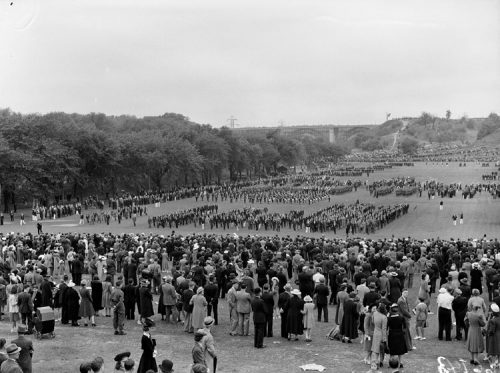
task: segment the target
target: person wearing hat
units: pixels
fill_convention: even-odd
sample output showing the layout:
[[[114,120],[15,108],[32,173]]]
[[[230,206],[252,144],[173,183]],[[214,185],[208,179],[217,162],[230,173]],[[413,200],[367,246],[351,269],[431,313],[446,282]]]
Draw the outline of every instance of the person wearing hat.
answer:
[[[266,347],[263,343],[264,338],[265,334],[266,318],[266,306],[264,301],[261,296],[262,296],[262,292],[260,288],[256,288],[254,291],[254,297],[251,301],[251,306],[253,313],[253,319],[255,331],[254,332],[254,348],[262,348]]]
[[[500,367],[499,361],[500,353],[500,308],[495,302],[490,305],[491,316],[487,322],[486,331],[486,352],[490,359],[490,363],[496,368]]]
[[[249,336],[249,321],[251,310],[251,295],[246,291],[247,285],[244,281],[240,285],[240,290],[236,292],[236,309],[238,313],[238,320],[239,334],[242,336]]]
[[[399,306],[395,303],[393,303],[390,308],[390,313],[387,319],[387,325],[388,331],[387,338],[389,350],[391,355],[398,357],[399,367],[404,367],[401,363],[401,356],[407,353],[408,351],[405,338],[405,331],[404,333],[405,322],[404,318],[399,314]]]
[[[239,289],[239,282],[235,279],[233,279],[231,288],[228,291],[226,297],[229,310],[230,324],[230,330],[229,334],[232,336],[237,335],[238,329],[238,317],[236,295]]]
[[[74,281],[69,281],[67,285],[67,289],[65,291],[65,302],[67,310],[67,317],[70,322],[71,320],[71,325],[77,327],[79,326],[78,322],[79,316],[79,302],[80,298],[78,292],[74,289],[75,285]]]
[[[472,290],[468,282],[468,278],[467,277],[463,277],[459,280],[460,284],[459,288],[462,292],[462,294],[467,300],[471,297],[472,293]]]
[[[12,343],[17,345],[21,350],[17,361],[19,365],[23,371],[23,373],[32,373],[32,358],[34,351],[33,345],[32,341],[24,337],[28,330],[27,326],[22,324],[17,327],[18,338],[12,340]]]
[[[192,368],[191,369],[191,373],[208,373],[207,367],[201,364],[193,364]]]
[[[454,298],[452,304],[452,309],[455,315],[456,325],[456,339],[461,341],[462,337],[462,329],[466,338],[468,330],[464,320],[466,316],[468,299],[463,296],[461,289],[458,288],[453,291]]]
[[[445,287],[441,287],[437,298],[438,324],[439,324],[438,339],[441,340],[443,339],[443,330],[446,335],[446,341],[451,341],[451,333],[452,321],[451,317],[452,303],[454,299],[452,295],[449,293]]]
[[[215,321],[215,325],[218,325],[218,299],[219,289],[214,276],[210,275],[207,283],[204,287],[204,295],[207,301],[207,316],[211,316],[213,311],[213,317]]]
[[[340,334],[344,337],[343,342],[352,343],[352,340],[358,338],[358,328],[360,311],[360,307],[359,300],[354,292],[351,292],[348,297],[348,298],[344,303],[344,313],[341,326],[340,327]]]
[[[207,366],[205,358],[205,352],[202,340],[205,335],[205,331],[202,329],[200,329],[194,332],[194,345],[192,351],[193,364],[200,364],[204,366],[204,367],[208,367]]]
[[[20,356],[21,348],[16,345],[12,343],[6,347],[7,360],[3,361],[0,367],[0,373],[24,373],[18,362],[19,356]]]
[[[471,355],[470,363],[473,365],[481,365],[478,361],[478,355],[484,351],[484,338],[482,333],[482,329],[486,324],[486,319],[485,315],[481,306],[476,304],[473,307],[471,311],[467,312],[466,317],[467,322],[469,326],[468,328],[467,341],[466,343],[467,349]],[[478,289],[474,289],[475,292]]]
[[[123,372],[125,371],[124,364],[129,358],[131,354],[131,353],[127,351],[128,352],[124,352],[117,354],[114,358],[115,363],[116,361],[115,368],[115,372]]]
[[[173,363],[172,361],[168,359],[164,359],[158,367],[159,367],[161,373],[173,373]]]
[[[472,264],[472,268],[470,273],[470,277],[471,281],[470,283],[472,289],[478,289],[480,294],[482,294],[482,283],[483,275],[482,271],[478,262],[476,262]]]
[[[96,326],[95,321],[95,311],[93,307],[93,302],[92,295],[90,291],[87,287],[87,281],[82,279],[81,283],[80,294],[80,298],[79,317],[84,320],[84,326],[88,326],[88,322],[89,320],[94,328]]]
[[[141,338],[141,349],[143,350],[137,371],[137,373],[146,373],[150,369],[156,372],[157,370],[157,366],[155,358],[156,356],[156,340],[152,338],[148,326],[144,325],[143,328],[143,334]]]
[[[215,323],[215,319],[210,316],[206,316],[204,320],[204,326],[203,331],[206,333],[202,340],[202,345],[203,345],[206,362],[208,367],[216,366],[217,357],[215,348],[213,335],[211,334],[211,330]]]
[[[325,284],[325,278],[320,278],[318,283],[315,287],[314,292],[314,296],[317,309],[317,318],[318,322],[321,322],[321,316],[323,313],[324,322],[328,322],[328,298],[330,294],[329,288]]]
[[[311,335],[311,331],[314,324],[314,310],[315,306],[313,302],[313,298],[307,294],[304,299],[304,308],[302,312],[303,314],[303,320],[305,339],[306,342],[312,342]]]
[[[304,302],[301,298],[301,292],[297,289],[293,289],[291,292],[291,297],[289,301],[289,305],[287,317],[287,321],[288,339],[290,340],[299,341],[298,335],[303,335],[303,316],[302,312],[304,307]]]
[[[113,288],[111,295],[111,303],[113,311],[113,319],[114,335],[125,335],[124,329],[125,317],[124,292],[122,291],[121,286],[122,285],[121,280],[118,280]]]

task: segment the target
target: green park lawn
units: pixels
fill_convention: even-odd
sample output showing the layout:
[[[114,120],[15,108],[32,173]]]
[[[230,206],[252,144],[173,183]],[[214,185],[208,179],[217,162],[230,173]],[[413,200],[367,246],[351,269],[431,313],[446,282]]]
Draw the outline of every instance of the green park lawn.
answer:
[[[316,323],[313,332],[313,342],[290,342],[278,337],[266,338],[265,343],[269,348],[258,350],[253,348],[253,337],[229,337],[228,332],[228,314],[225,299],[219,302],[219,325],[215,327],[214,333],[219,359],[217,372],[300,372],[299,366],[310,362],[326,366],[326,372],[365,372],[370,369],[361,362],[364,357],[363,346],[357,341],[350,345],[324,339],[326,334],[334,325],[335,308],[329,307],[330,323]],[[406,197],[397,197],[393,194],[375,199],[361,188],[357,192],[333,197],[331,203],[356,201],[387,205],[405,202],[410,204],[410,212],[369,237],[377,238],[394,236],[399,237],[436,238],[478,238],[486,234],[488,238],[497,237],[500,231],[499,200],[494,200],[484,192],[469,200],[463,200],[460,195],[452,199],[444,198],[444,211],[439,210],[439,199],[428,200],[427,195]],[[106,373],[114,370],[113,358],[116,353],[129,350],[138,364],[141,352],[140,348],[141,328],[136,322],[126,321],[126,336],[113,336],[112,318],[97,317],[97,328],[85,327],[73,328],[56,324],[56,339],[34,340],[34,372],[77,372],[79,364],[96,356],[103,356],[106,362]],[[459,359],[471,360],[463,342],[445,342],[437,340],[437,315],[431,315],[426,341],[415,341],[416,349],[403,357],[406,372],[438,372],[438,357],[446,357],[457,373],[466,372]],[[486,168],[470,164],[466,167],[419,164],[415,167],[395,168],[370,175],[369,180],[399,176],[414,176],[418,180],[433,179],[444,182],[481,183],[481,175],[497,170],[493,167]],[[152,329],[153,338],[157,339],[159,356],[157,360],[168,358],[174,361],[175,372],[189,372],[193,337],[183,332],[183,325],[167,325],[158,320],[157,326]],[[157,232],[169,235],[170,229],[160,230],[148,228],[146,217],[139,217],[137,227],[133,227],[132,221],[113,222],[108,226],[102,224],[78,226],[78,216],[43,222],[44,232],[85,232],[142,233]],[[186,209],[206,204],[193,199],[164,203],[159,209],[148,205],[148,214],[155,215]],[[275,212],[303,209],[308,213],[328,206],[328,200],[310,205],[286,205],[280,204],[258,205]],[[0,232],[36,232],[36,227],[26,211],[27,224],[20,228],[18,220],[0,227]],[[0,335],[10,341],[14,337],[7,322],[0,322]],[[242,203],[219,202],[219,211],[248,207]],[[464,213],[464,225],[453,226],[451,215]],[[176,233],[184,234],[202,231],[191,226],[177,228]],[[216,233],[257,234],[244,228],[237,232],[233,229],[224,231],[220,229]],[[410,304],[414,304],[419,282],[417,278],[414,287],[410,292]],[[281,230],[281,235],[304,235],[304,231]],[[275,320],[274,335],[279,336],[279,320]],[[275,235],[274,231],[258,231],[263,235]],[[466,364],[468,372],[476,372],[470,365]],[[344,237],[346,232],[337,232],[339,237]],[[435,312],[435,297],[431,307]],[[382,371],[389,371],[386,366]]]

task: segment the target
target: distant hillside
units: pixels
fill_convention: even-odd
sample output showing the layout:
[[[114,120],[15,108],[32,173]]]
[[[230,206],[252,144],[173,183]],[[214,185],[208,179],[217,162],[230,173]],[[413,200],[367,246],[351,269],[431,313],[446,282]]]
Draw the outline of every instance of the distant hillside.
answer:
[[[385,122],[378,126],[368,129],[352,132],[348,140],[352,148],[368,151],[380,149],[393,149],[398,145],[402,138],[409,138],[417,140],[421,145],[437,143],[441,144],[446,143],[467,144],[500,142],[500,118],[497,114],[493,113],[486,118],[471,118],[463,117],[459,119],[453,119],[439,118],[424,112],[419,118],[393,119]]]

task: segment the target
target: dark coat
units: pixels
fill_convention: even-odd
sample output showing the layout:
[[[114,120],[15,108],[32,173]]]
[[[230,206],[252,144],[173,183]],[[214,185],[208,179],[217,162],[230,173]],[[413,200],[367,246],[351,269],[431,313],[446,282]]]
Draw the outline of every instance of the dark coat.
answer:
[[[253,313],[253,320],[254,324],[265,323],[266,321],[266,315],[265,304],[263,299],[259,297],[255,297],[251,302],[251,305]]]
[[[53,306],[52,299],[52,283],[44,279],[41,284],[40,288],[42,297],[41,302],[41,307],[43,307],[47,306],[51,307]]]
[[[355,339],[358,337],[359,317],[359,303],[354,301],[349,298],[344,303],[344,314],[340,330],[340,334],[350,339]]]
[[[68,288],[67,284],[63,282],[63,283],[60,284],[58,294],[59,292],[59,303],[61,307],[61,323],[63,324],[67,324],[68,322],[68,306],[66,298],[67,294],[67,290]]]
[[[79,318],[79,296],[76,290],[72,287],[68,287],[66,291],[65,292],[66,296],[65,297],[67,309],[67,314],[68,320],[77,321]]]
[[[311,296],[313,295],[314,283],[313,279],[311,274],[307,272],[300,272],[298,276],[299,285],[299,289],[301,292],[302,296],[310,295]]]
[[[34,349],[33,350],[33,345],[32,341],[28,339],[21,335],[16,339],[10,342],[15,344],[22,349],[21,350],[19,357],[17,361],[23,372],[24,373],[32,373],[32,357]]]
[[[407,347],[404,328],[405,326],[405,320],[401,315],[397,314],[389,314],[387,323],[388,327],[388,344],[389,350],[391,355],[402,355],[408,352]]]
[[[32,313],[34,308],[32,298],[30,294],[25,292],[21,292],[18,296],[18,300],[19,312],[22,313],[26,314],[27,313],[31,314]]]
[[[151,368],[154,372],[157,372],[157,366],[156,361],[153,355],[156,344],[155,340],[150,337],[143,335],[141,339],[141,348],[143,351],[137,371],[137,373],[144,373]]]
[[[388,297],[391,302],[396,304],[398,300],[401,296],[401,288],[402,290],[401,284],[398,278],[394,277],[393,277],[389,279],[390,293]]]
[[[145,287],[141,287],[139,288],[140,308],[140,313],[143,318],[150,317],[154,315],[153,304],[153,297],[151,293],[149,288]]]
[[[316,304],[321,305],[327,305],[328,303],[328,297],[330,293],[329,288],[324,284],[320,283],[315,287],[314,292],[314,293],[316,297]]]
[[[103,309],[102,304],[102,300],[103,286],[101,281],[99,280],[93,280],[91,282],[92,298],[92,302],[95,312],[99,312],[98,311]]]
[[[304,306],[304,301],[300,298],[296,296],[292,296],[289,302],[289,306],[287,316],[287,329],[288,333],[297,335],[298,334],[303,334],[303,316],[301,312]]]
[[[274,298],[272,293],[270,293],[266,292],[262,294],[262,300],[264,301],[265,309],[265,313],[269,315],[271,315],[273,314],[274,304]]]

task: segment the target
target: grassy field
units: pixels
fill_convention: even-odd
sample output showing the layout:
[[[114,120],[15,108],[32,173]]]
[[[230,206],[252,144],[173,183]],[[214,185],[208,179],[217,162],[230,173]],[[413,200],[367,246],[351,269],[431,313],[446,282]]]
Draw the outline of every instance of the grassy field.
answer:
[[[291,342],[278,338],[265,339],[268,349],[258,350],[253,348],[253,337],[229,337],[228,332],[228,315],[226,302],[222,300],[219,304],[220,325],[215,328],[214,334],[219,357],[218,372],[300,372],[299,366],[309,363],[321,364],[327,368],[326,372],[367,372],[369,367],[361,363],[364,355],[361,343],[347,345],[336,341],[327,341],[324,336],[334,323],[317,323],[313,331],[313,343]],[[496,237],[500,231],[499,200],[494,200],[484,193],[471,200],[464,200],[459,196],[452,199],[444,198],[444,210],[439,212],[439,199],[428,200],[427,195],[405,198],[392,195],[375,199],[362,189],[357,192],[333,198],[332,202],[357,200],[385,205],[406,202],[410,204],[410,213],[377,232],[371,237],[410,236],[420,238],[458,238],[481,237],[485,234],[489,237]],[[103,356],[106,361],[106,372],[113,372],[113,358],[115,354],[127,350],[132,352],[132,356],[138,363],[141,352],[140,347],[141,329],[135,322],[127,321],[126,326],[127,336],[114,336],[111,318],[99,317],[96,328],[74,328],[56,325],[56,339],[35,340],[34,371],[75,372],[80,363],[96,356]],[[455,370],[447,366],[450,372],[486,372],[466,364],[468,370],[464,369],[459,359],[470,360],[463,342],[443,342],[437,340],[437,315],[430,318],[426,341],[416,341],[417,349],[404,356],[405,372],[438,372],[438,357],[446,357]],[[417,180],[433,179],[444,182],[480,183],[482,174],[489,173],[496,169],[470,165],[464,168],[453,165],[448,166],[419,164],[415,167],[392,169],[370,175],[369,180],[399,176],[415,176]],[[160,322],[151,332],[158,341],[159,360],[166,358],[173,360],[176,372],[188,372],[191,360],[192,336],[184,333],[181,325],[167,325]],[[110,225],[78,226],[77,216],[43,223],[45,232],[125,232],[148,233],[152,231],[167,235],[171,230],[148,229],[146,217],[139,218],[137,227],[133,227],[131,221],[125,221],[120,225],[112,221]],[[189,208],[205,203],[191,199],[164,204],[159,208],[149,207],[148,214],[155,215]],[[270,211],[285,211],[303,209],[308,213],[326,206],[328,201],[311,205],[267,205]],[[20,227],[17,220],[12,224],[8,223],[0,228],[1,232],[19,231],[36,233],[35,224],[28,221],[26,226]],[[0,335],[9,341],[15,337],[9,333],[10,325],[5,322],[0,322]],[[464,212],[464,225],[452,226],[451,214]],[[242,203],[219,203],[219,210],[227,210],[245,207]],[[191,226],[178,228],[177,233],[189,233],[200,230]],[[415,286],[410,292],[410,305],[415,301],[418,284],[417,280]],[[281,234],[297,235],[305,233],[283,230]],[[274,335],[279,335],[279,320],[275,321]],[[330,320],[334,320],[335,308],[329,307]],[[256,234],[245,229],[235,232],[241,234]],[[263,235],[276,234],[272,231],[258,231]],[[235,233],[232,229],[217,233]],[[390,371],[386,367],[381,371]]]

